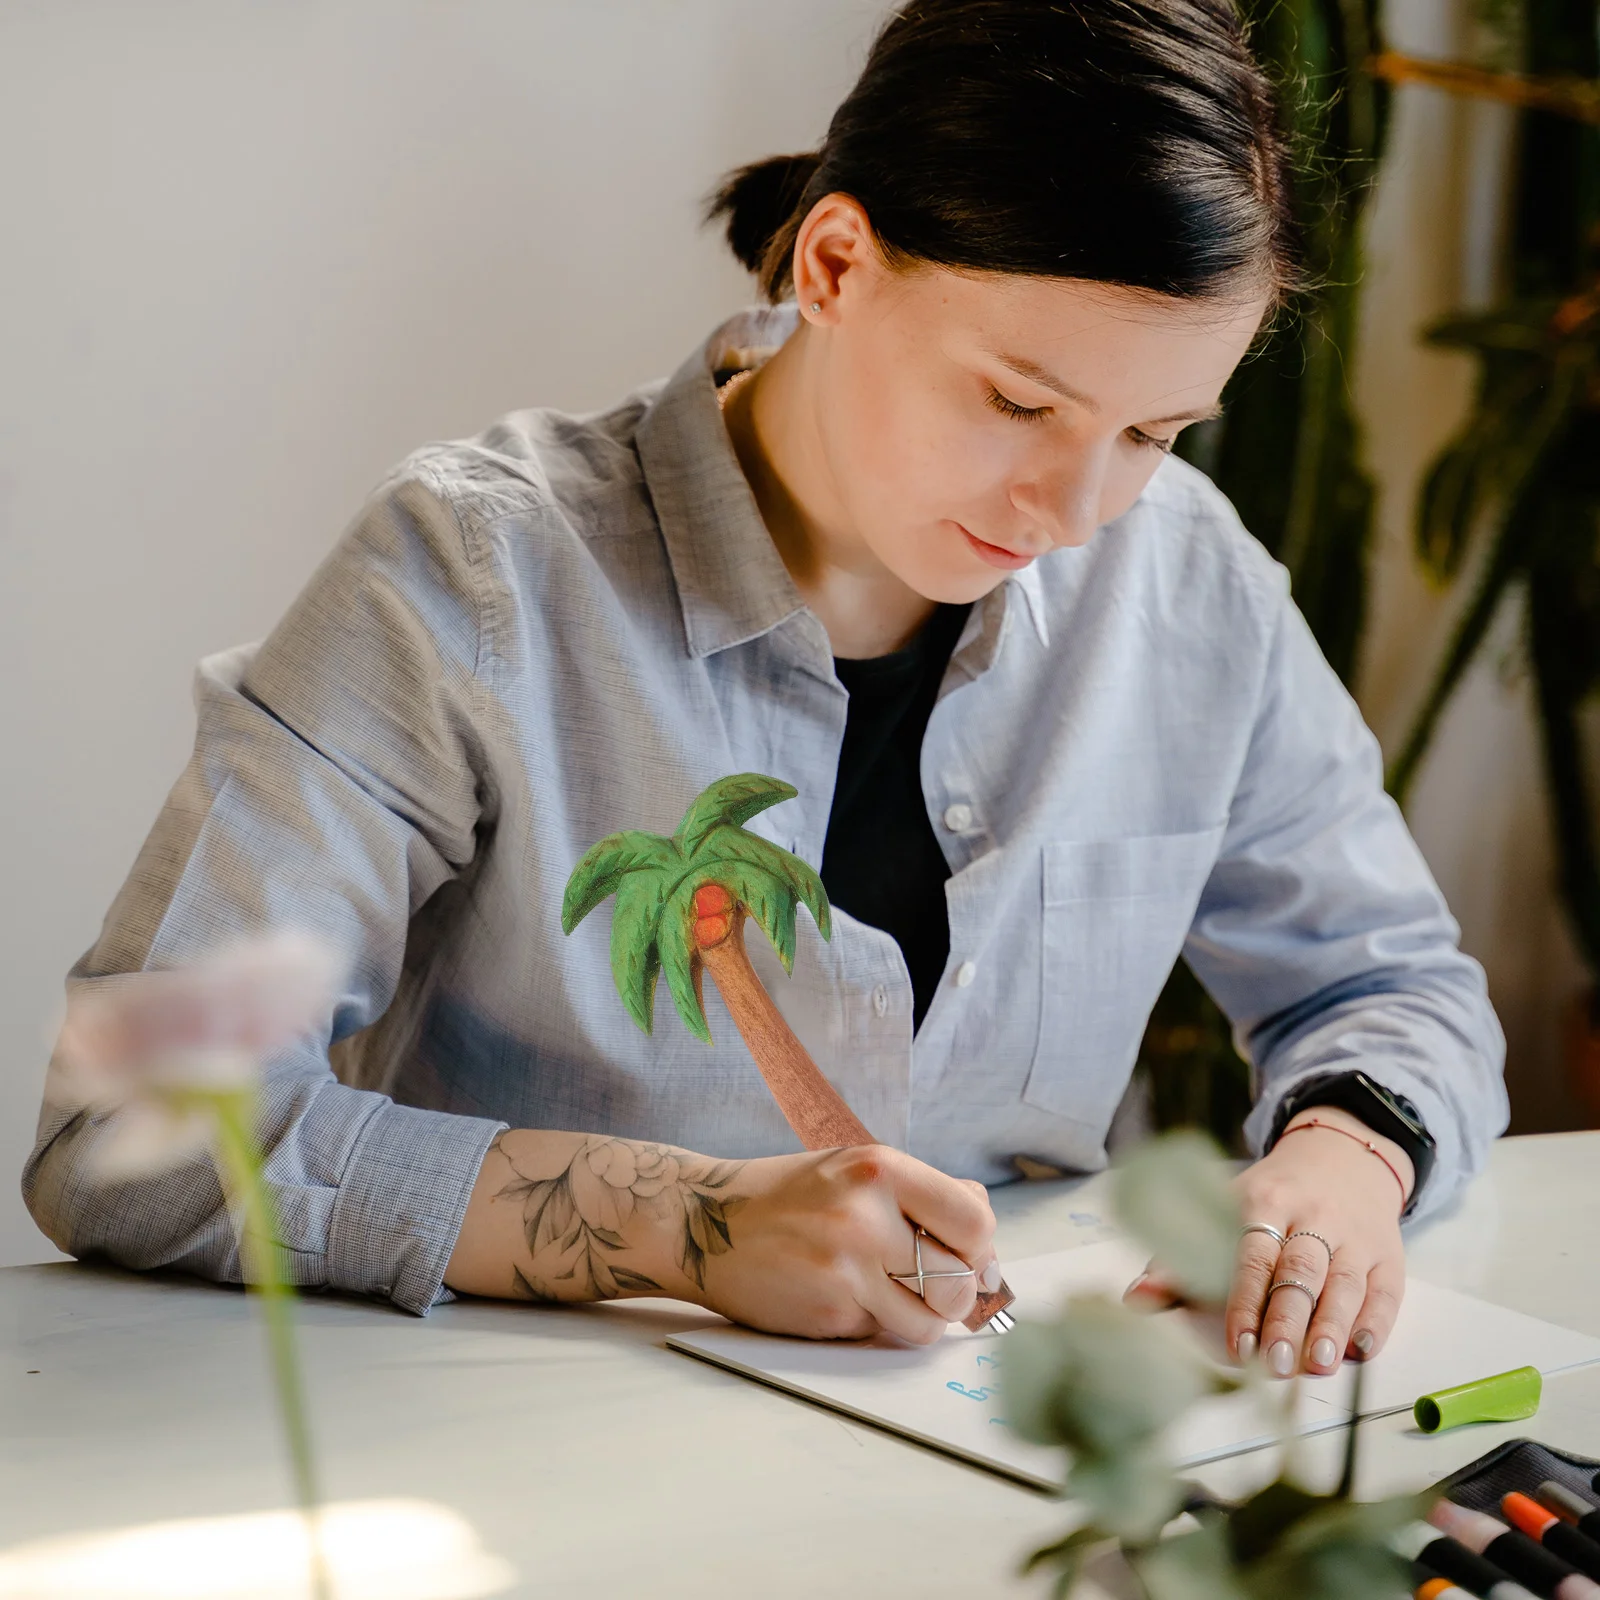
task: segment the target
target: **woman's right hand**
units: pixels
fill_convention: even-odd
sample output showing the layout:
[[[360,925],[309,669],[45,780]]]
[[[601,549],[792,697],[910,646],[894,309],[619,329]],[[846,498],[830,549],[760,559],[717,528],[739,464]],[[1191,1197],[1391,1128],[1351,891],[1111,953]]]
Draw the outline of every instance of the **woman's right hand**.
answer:
[[[877,1145],[725,1162],[666,1145],[602,1135],[508,1129],[497,1136],[484,1158],[443,1280],[451,1289],[475,1294],[546,1301],[574,1301],[662,1295],[693,1301],[753,1328],[815,1338],[860,1338],[887,1331],[913,1343],[930,1343],[973,1309],[978,1286],[996,1288],[1000,1278],[992,1243],[994,1217],[982,1184],[954,1179],[898,1151]],[[919,1225],[924,1272],[958,1274],[925,1280],[925,1299],[889,1275],[915,1272]]]
[[[972,1311],[979,1285],[996,1288],[1001,1278],[992,1243],[995,1221],[985,1189],[977,1182],[955,1179],[893,1148],[874,1145],[745,1161],[737,1181],[738,1203],[730,1216],[731,1248],[706,1263],[703,1304],[735,1321],[768,1331],[822,1339],[870,1337],[883,1330],[913,1344],[930,1344]],[[963,1274],[926,1280],[924,1298],[889,1275],[916,1271],[916,1227],[923,1228],[922,1261],[924,1272]]]

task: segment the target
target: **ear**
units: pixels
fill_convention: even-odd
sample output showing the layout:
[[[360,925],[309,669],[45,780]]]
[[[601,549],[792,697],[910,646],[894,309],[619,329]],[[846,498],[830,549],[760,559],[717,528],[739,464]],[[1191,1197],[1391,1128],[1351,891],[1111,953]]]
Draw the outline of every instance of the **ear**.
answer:
[[[796,237],[793,269],[796,297],[804,320],[827,326],[871,298],[890,272],[865,209],[852,196],[835,192],[820,198],[803,222]]]

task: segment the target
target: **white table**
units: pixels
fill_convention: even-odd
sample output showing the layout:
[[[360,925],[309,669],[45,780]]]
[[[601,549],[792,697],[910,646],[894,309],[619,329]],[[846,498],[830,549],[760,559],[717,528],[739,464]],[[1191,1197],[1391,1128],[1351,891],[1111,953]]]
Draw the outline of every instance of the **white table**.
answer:
[[[1063,1509],[1053,1500],[665,1350],[663,1336],[703,1315],[654,1303],[554,1310],[485,1303],[456,1303],[420,1321],[375,1304],[310,1297],[299,1316],[328,1497],[420,1496],[456,1508],[520,1575],[514,1595],[645,1593],[666,1597],[1043,1594],[1044,1585],[1014,1577],[1019,1556],[1063,1527]],[[287,1482],[255,1309],[243,1294],[175,1277],[153,1280],[102,1268],[61,1264],[0,1270],[0,1546],[50,1534],[286,1505]],[[1415,1273],[1600,1336],[1600,1132],[1506,1140],[1460,1212],[1412,1241]],[[1518,1432],[1600,1456],[1600,1367],[1552,1379],[1534,1422],[1419,1437],[1404,1416],[1366,1424],[1361,1493],[1421,1486]],[[1104,1180],[1017,1186],[995,1193],[1003,1260],[1085,1239],[1066,1215],[1098,1208]],[[1222,1493],[1240,1493],[1274,1470],[1267,1452],[1208,1467],[1200,1476]],[[1305,1444],[1307,1467],[1332,1474],[1335,1439]]]

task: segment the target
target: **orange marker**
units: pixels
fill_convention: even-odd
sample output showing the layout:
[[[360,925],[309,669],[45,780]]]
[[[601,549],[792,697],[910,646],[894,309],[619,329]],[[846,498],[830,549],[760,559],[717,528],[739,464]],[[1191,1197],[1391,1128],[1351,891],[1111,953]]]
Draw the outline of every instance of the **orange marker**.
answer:
[[[1544,1548],[1590,1577],[1600,1579],[1600,1546],[1583,1533],[1565,1523],[1551,1511],[1524,1494],[1514,1492],[1503,1497],[1502,1510],[1512,1525],[1539,1542]]]
[[[1467,1592],[1445,1578],[1432,1578],[1423,1582],[1415,1591],[1415,1600],[1473,1600]]]

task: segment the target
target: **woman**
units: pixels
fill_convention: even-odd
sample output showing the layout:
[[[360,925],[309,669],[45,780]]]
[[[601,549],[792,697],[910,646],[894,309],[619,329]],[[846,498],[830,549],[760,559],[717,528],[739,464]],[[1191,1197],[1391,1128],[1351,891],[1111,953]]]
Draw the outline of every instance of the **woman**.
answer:
[[[713,208],[773,305],[719,328],[670,380],[593,417],[517,412],[474,439],[419,450],[382,485],[271,638],[201,665],[197,750],[73,985],[189,960],[223,936],[295,923],[353,952],[323,1043],[272,1062],[262,1135],[297,1276],[424,1312],[451,1289],[545,1300],[666,1292],[761,1327],[817,1336],[937,1337],[998,1274],[984,1189],[1029,1163],[1094,1170],[1152,1001],[1181,952],[1231,1015],[1259,1080],[1230,1343],[1282,1373],[1381,1347],[1404,1287],[1400,1214],[1444,1202],[1478,1165],[1504,1117],[1498,1028],[1440,897],[1380,784],[1376,748],[1288,600],[1285,580],[1203,477],[1168,454],[1181,428],[1215,413],[1225,381],[1297,280],[1272,102],[1227,1],[915,0],[889,22],[818,155],[766,161],[731,176]],[[712,1050],[666,1019],[640,1034],[612,992],[604,915],[560,934],[562,885],[590,842],[623,826],[667,832],[707,782],[744,769],[786,778],[800,794],[749,825],[818,865],[838,912],[831,944],[804,921],[792,979],[757,940],[752,953],[792,1023],[882,1147],[800,1154],[716,997],[707,992]],[[49,1096],[25,1184],[35,1217],[63,1249],[237,1278],[231,1232],[207,1167],[116,1186],[94,1174],[106,1122]],[[960,1275],[906,1287],[920,1226],[928,1265]]]

